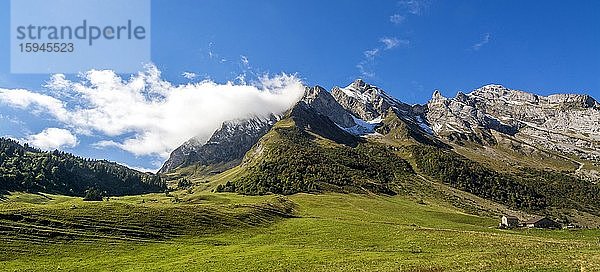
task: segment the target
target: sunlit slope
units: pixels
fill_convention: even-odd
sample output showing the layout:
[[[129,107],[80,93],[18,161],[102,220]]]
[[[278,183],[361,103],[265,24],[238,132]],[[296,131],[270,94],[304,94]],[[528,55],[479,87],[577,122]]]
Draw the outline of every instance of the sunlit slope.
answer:
[[[326,194],[322,195],[298,194],[280,200],[271,196],[245,197],[229,194],[213,194],[213,200],[208,199],[206,194],[189,195],[201,204],[169,203],[173,197],[148,196],[140,198],[118,198],[115,202],[129,205],[130,210],[153,207],[158,215],[172,209],[177,218],[167,222],[188,222],[181,225],[183,235],[163,239],[143,240],[111,239],[99,237],[93,240],[76,237],[72,239],[48,238],[36,241],[3,236],[0,246],[0,270],[54,271],[60,268],[66,270],[161,271],[196,271],[200,270],[221,271],[243,270],[254,271],[475,271],[579,271],[582,267],[590,271],[600,269],[598,230],[564,231],[521,230],[509,231],[494,229],[499,219],[468,215],[442,201],[417,201],[401,196],[384,196],[345,194]],[[197,231],[206,227],[177,215],[176,210],[186,208],[228,215],[226,222],[234,222],[242,213],[232,212],[230,208],[292,202],[294,216],[284,219],[271,220],[265,224],[241,224],[225,229],[219,221],[214,221],[215,231]],[[3,204],[3,215],[33,213],[37,210],[63,209],[65,205],[78,204],[76,200],[56,197],[56,202],[41,203],[33,198],[21,195],[19,201],[12,197]],[[106,223],[119,221],[119,226],[127,228],[126,216],[90,215],[97,213],[83,205],[79,216],[98,216]],[[60,215],[56,219],[72,220]],[[93,204],[98,208],[107,202]],[[27,204],[22,201],[40,203]],[[9,212],[5,205],[11,205]]]

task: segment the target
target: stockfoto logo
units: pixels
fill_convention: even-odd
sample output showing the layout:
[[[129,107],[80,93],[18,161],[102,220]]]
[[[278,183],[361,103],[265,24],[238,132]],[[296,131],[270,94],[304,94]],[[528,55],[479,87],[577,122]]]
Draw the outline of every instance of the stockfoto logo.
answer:
[[[76,73],[93,69],[109,69],[124,73],[139,71],[144,64],[150,63],[150,0],[131,0],[127,1],[109,0],[11,0],[11,73]]]

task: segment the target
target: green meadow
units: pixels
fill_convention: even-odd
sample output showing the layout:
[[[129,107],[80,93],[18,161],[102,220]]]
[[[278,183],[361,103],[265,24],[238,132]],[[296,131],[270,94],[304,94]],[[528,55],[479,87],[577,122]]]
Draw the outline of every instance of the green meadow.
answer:
[[[600,230],[496,230],[499,218],[470,215],[443,202],[414,200],[403,196],[389,196],[338,194],[277,196],[243,196],[235,194],[202,192],[197,194],[176,193],[172,195],[158,194],[114,198],[101,202],[83,202],[80,198],[19,193],[8,194],[0,203],[0,270],[5,271],[281,271],[600,271]]]

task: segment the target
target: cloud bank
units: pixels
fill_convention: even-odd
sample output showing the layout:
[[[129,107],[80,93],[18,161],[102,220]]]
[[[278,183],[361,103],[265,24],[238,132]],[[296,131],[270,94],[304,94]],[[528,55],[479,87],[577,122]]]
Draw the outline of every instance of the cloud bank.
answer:
[[[39,115],[47,115],[63,125],[64,129],[50,128],[39,134],[30,136],[27,140],[37,146],[46,149],[72,145],[77,143],[76,135],[94,136],[100,138],[94,145],[100,148],[117,147],[139,156],[151,155],[166,158],[171,151],[187,140],[196,136],[200,139],[206,140],[220,125],[223,121],[251,116],[265,116],[272,113],[280,113],[288,109],[302,96],[304,88],[300,80],[292,75],[264,76],[252,84],[235,84],[231,82],[220,84],[208,80],[176,86],[161,78],[161,72],[154,66],[149,66],[147,70],[125,79],[111,71],[105,70],[93,70],[81,75],[77,81],[68,80],[64,75],[53,75],[45,86],[48,91],[43,93],[20,89],[0,89],[0,103],[16,108],[30,111]],[[67,133],[74,137],[69,138]]]

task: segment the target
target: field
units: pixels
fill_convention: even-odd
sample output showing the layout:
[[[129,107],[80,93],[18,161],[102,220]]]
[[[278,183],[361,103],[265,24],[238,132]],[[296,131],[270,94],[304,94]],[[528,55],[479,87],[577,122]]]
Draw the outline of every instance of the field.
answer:
[[[596,230],[497,230],[498,219],[468,215],[444,203],[417,201],[402,196],[388,197],[368,195],[327,194],[323,195],[299,194],[287,197],[273,196],[251,197],[232,194],[216,194],[204,192],[180,197],[161,194],[113,198],[103,202],[86,202],[71,197],[17,193],[7,196],[0,204],[0,270],[5,271],[166,271],[449,271],[600,271],[600,232]]]

